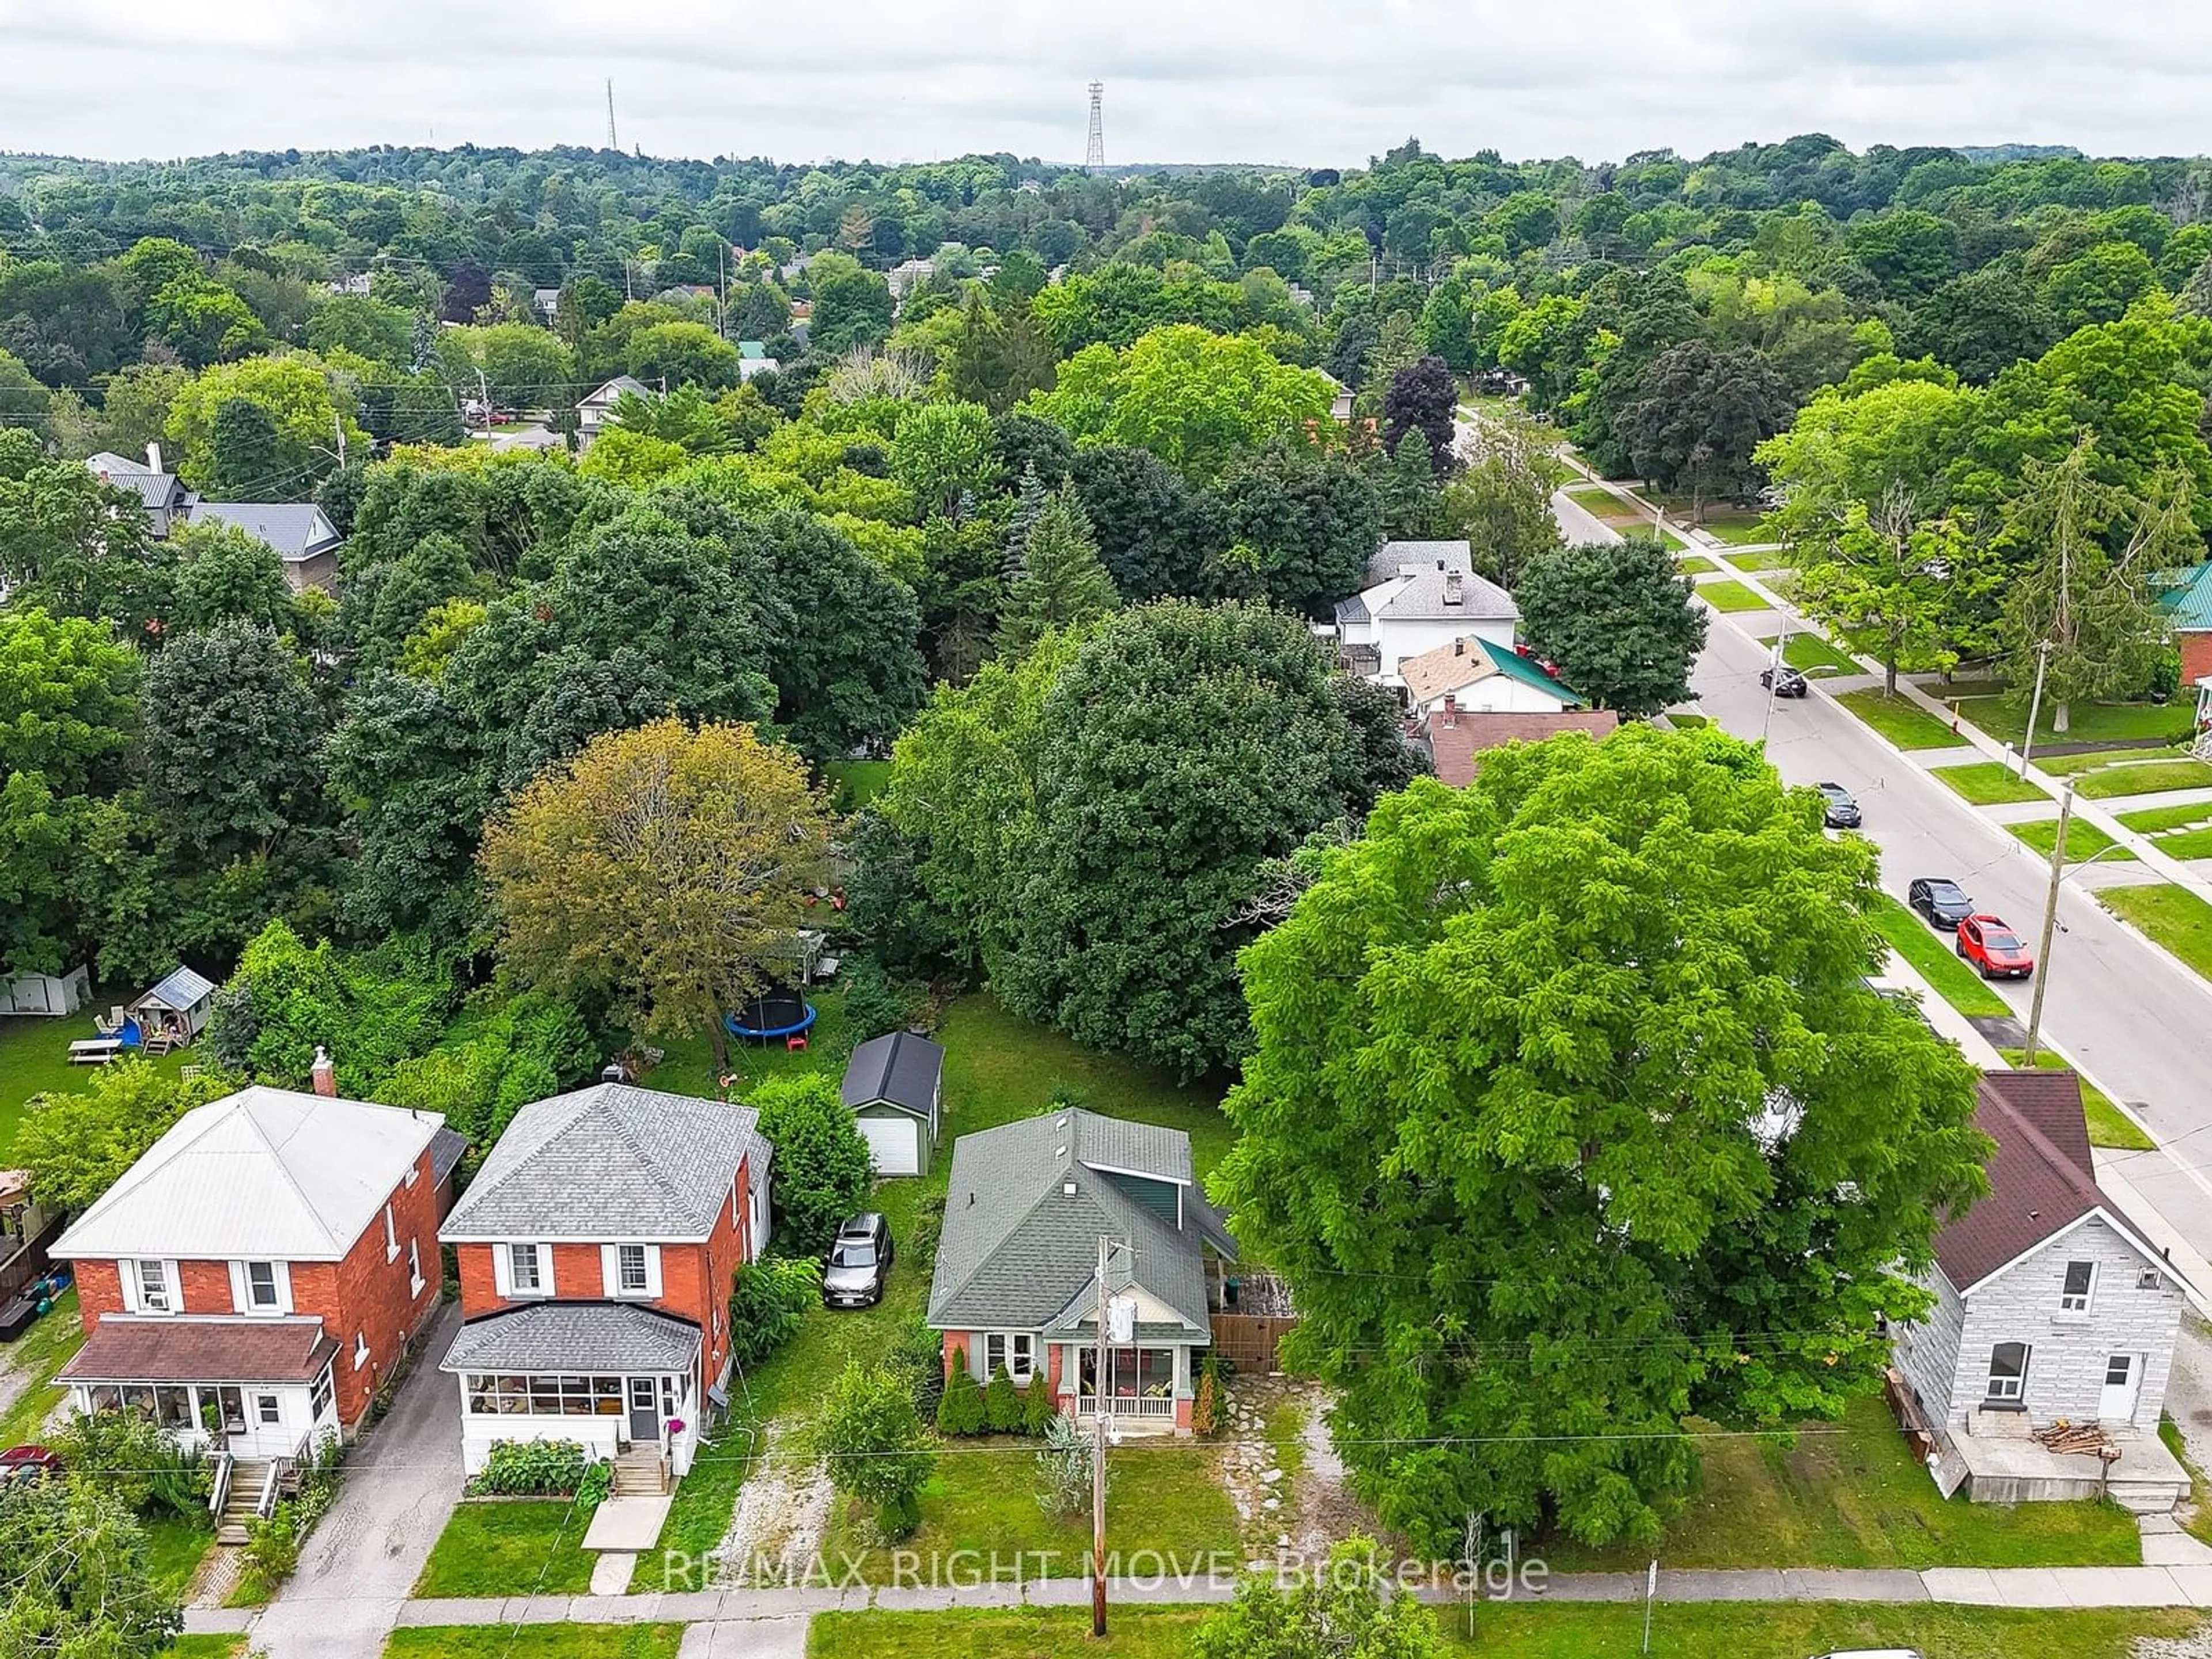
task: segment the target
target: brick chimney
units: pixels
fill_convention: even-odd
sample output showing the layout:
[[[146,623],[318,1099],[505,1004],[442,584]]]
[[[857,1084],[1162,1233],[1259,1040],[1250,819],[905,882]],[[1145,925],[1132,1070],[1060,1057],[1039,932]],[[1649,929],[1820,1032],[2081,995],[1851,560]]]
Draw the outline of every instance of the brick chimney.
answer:
[[[1467,642],[1465,638],[1463,636],[1454,639],[1454,654],[1455,658],[1465,657]]]
[[[1463,578],[1462,573],[1454,570],[1446,572],[1444,576],[1443,602],[1449,607],[1464,604]]]
[[[1455,694],[1447,693],[1444,697],[1443,709],[1443,724],[1448,727],[1455,727],[1457,709]]]
[[[313,1092],[330,1098],[337,1095],[334,1064],[325,1048],[318,1044],[311,1072]]]

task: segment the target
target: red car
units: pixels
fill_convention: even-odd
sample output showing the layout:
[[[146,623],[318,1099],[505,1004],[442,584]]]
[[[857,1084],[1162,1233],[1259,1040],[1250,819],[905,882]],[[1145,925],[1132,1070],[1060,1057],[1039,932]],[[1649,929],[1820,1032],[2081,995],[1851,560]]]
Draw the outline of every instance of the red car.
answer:
[[[2027,978],[2035,971],[2033,953],[2002,920],[1992,915],[1979,914],[1965,916],[1957,925],[1956,954],[1973,963],[1985,980],[2001,977]]]
[[[0,1486],[21,1481],[33,1482],[63,1474],[63,1461],[50,1449],[40,1445],[18,1445],[0,1452]]]

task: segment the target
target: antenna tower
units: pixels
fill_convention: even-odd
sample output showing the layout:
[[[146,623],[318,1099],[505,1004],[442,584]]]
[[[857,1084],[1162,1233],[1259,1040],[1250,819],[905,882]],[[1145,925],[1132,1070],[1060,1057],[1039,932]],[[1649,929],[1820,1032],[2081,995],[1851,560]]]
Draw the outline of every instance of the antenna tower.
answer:
[[[1103,134],[1103,82],[1094,81],[1089,83],[1090,110],[1085,161],[1086,170],[1094,173],[1103,168],[1105,163]]]
[[[611,76],[605,82],[607,106],[607,148],[613,151],[619,151],[619,147],[616,123],[614,97]]]

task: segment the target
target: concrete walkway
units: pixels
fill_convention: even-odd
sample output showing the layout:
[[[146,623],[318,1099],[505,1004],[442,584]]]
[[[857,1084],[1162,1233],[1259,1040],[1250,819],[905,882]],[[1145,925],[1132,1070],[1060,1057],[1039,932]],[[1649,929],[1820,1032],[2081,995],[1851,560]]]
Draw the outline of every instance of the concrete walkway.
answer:
[[[271,1659],[380,1659],[384,1643],[462,1492],[459,1401],[453,1379],[436,1370],[459,1325],[458,1310],[447,1305],[416,1345],[413,1368],[398,1389],[393,1408],[349,1458],[337,1500],[307,1541],[297,1571],[252,1626],[255,1650]]]

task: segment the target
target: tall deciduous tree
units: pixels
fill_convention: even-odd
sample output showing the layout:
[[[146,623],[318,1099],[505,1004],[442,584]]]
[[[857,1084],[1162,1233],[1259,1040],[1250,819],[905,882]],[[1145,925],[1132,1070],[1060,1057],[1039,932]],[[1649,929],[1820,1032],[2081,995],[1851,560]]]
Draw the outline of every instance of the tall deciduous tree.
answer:
[[[1443,491],[1443,512],[1447,534],[1468,539],[1475,569],[1510,592],[1518,587],[1522,572],[1531,557],[1560,544],[1560,532],[1549,501],[1559,476],[1547,444],[1522,420],[1492,418],[1479,427],[1464,463]]]
[[[1785,383],[1760,353],[1746,348],[1719,351],[1701,341],[1689,341],[1657,356],[1638,383],[1636,394],[1614,417],[1614,438],[1640,474],[1665,489],[1689,491],[1698,520],[1711,496],[1747,494],[1759,480],[1753,452],[1789,422],[1796,404]]]
[[[144,1532],[118,1497],[94,1479],[9,1481],[0,1494],[0,1651],[15,1656],[53,1656],[58,1659],[150,1659],[170,1650],[183,1625],[178,1597],[154,1583]]]
[[[896,1541],[913,1534],[920,1521],[919,1499],[936,1462],[933,1443],[918,1414],[911,1388],[890,1370],[854,1359],[830,1385],[811,1434],[813,1449],[828,1461],[831,1482],[838,1490],[877,1510],[877,1528],[887,1541]]]
[[[251,622],[228,622],[177,636],[153,659],[146,674],[146,705],[160,711],[158,739],[146,745],[145,777],[148,804],[171,838],[195,856],[214,860],[266,853],[282,836],[315,822],[320,813],[320,748],[325,720],[301,665],[270,629]]]
[[[817,1257],[828,1250],[842,1223],[863,1207],[872,1181],[871,1152],[832,1075],[818,1073],[773,1076],[748,1095],[744,1103],[759,1112],[759,1132],[775,1150],[775,1178],[771,1190],[780,1247],[789,1254]]]
[[[1534,653],[1554,663],[1565,684],[1596,705],[1632,718],[1647,717],[1689,697],[1689,672],[1705,642],[1708,619],[1694,602],[1692,584],[1678,572],[1672,554],[1656,539],[1638,538],[1618,544],[1579,544],[1539,551],[1525,566],[1516,597],[1522,613],[1523,635]]]
[[[889,460],[893,476],[912,490],[927,512],[951,520],[962,516],[963,498],[981,494],[998,476],[995,436],[988,411],[976,404],[957,403],[924,405],[908,415],[892,444]]]
[[[1286,1583],[1280,1577],[1256,1572],[1239,1584],[1233,1603],[1207,1617],[1191,1638],[1190,1659],[1315,1659],[1322,1655],[1361,1659],[1440,1659],[1445,1650],[1434,1609],[1411,1594],[1395,1593],[1382,1554],[1372,1540],[1357,1534],[1332,1548],[1328,1563]]]
[[[567,1000],[599,999],[641,1030],[672,1036],[707,1030],[719,1065],[727,1060],[723,1016],[765,987],[789,958],[792,935],[803,918],[802,899],[827,873],[827,814],[794,750],[761,743],[748,726],[705,726],[695,731],[673,720],[596,738],[571,761],[550,768],[522,790],[486,830],[481,856],[499,927],[501,957],[526,981]]]
[[[1875,900],[1873,849],[1824,837],[1817,797],[1786,789],[1751,747],[1712,731],[1674,734],[1635,726],[1597,744],[1577,734],[1494,752],[1466,790],[1421,781],[1380,803],[1361,842],[1328,853],[1286,921],[1243,954],[1255,1047],[1226,1106],[1242,1136],[1212,1182],[1247,1243],[1288,1279],[1302,1313],[1285,1358],[1342,1390],[1332,1419],[1357,1492],[1431,1556],[1455,1552],[1470,1515],[1523,1532],[1549,1523],[1586,1542],[1651,1539],[1695,1474],[1686,1418],[1784,1430],[1878,1389],[1888,1351],[1880,1320],[1915,1317],[1936,1222],[1979,1194],[1987,1141],[1972,1128],[1974,1076],[1958,1052],[1867,988],[1883,947],[1863,913]]]
[[[1443,358],[1430,355],[1398,371],[1392,378],[1382,400],[1385,446],[1395,454],[1407,434],[1417,429],[1426,437],[1431,470],[1439,477],[1450,471],[1455,463],[1455,422],[1459,389]]]

